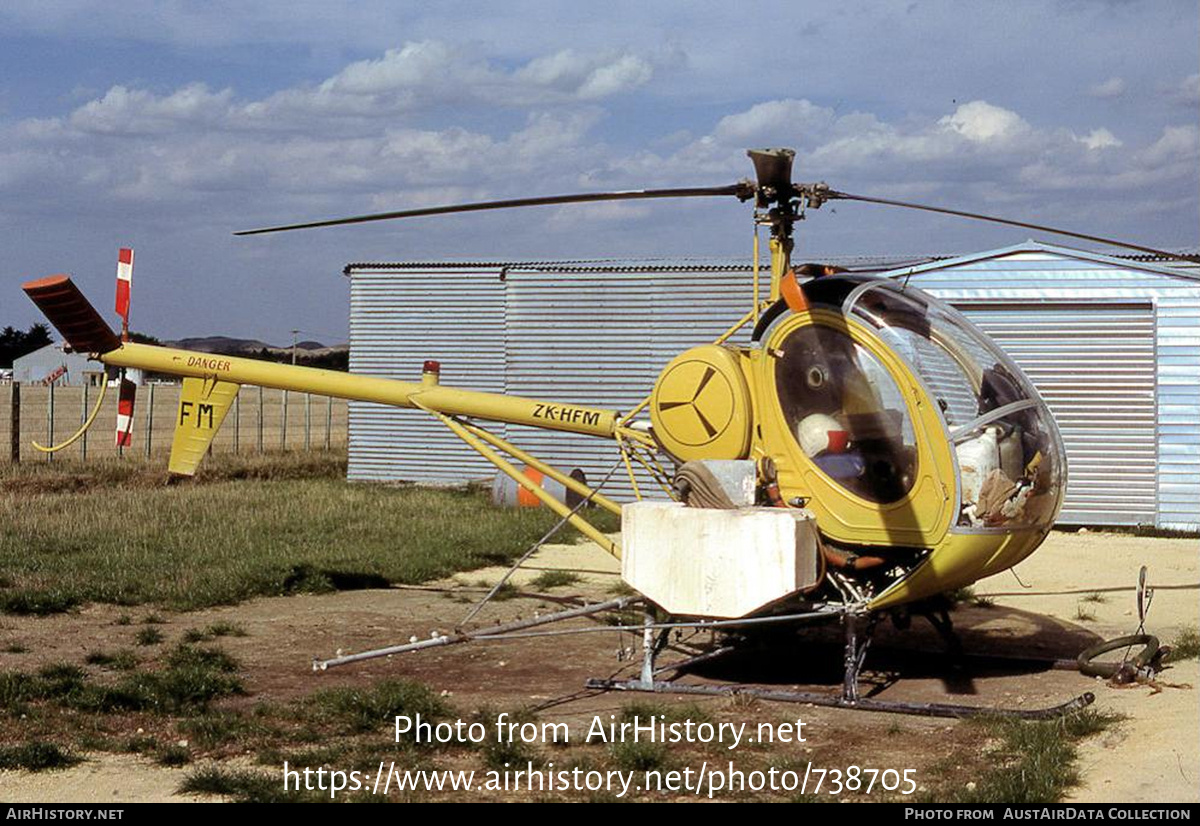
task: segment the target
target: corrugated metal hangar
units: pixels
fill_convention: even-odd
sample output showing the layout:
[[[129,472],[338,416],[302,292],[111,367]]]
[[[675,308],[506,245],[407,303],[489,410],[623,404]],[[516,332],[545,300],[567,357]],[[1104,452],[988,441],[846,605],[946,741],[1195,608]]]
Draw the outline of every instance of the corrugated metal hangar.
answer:
[[[1200,270],[1153,261],[1108,256],[1030,241],[1013,247],[954,258],[913,261],[855,258],[830,262],[905,280],[958,308],[1002,346],[1032,378],[1057,418],[1068,453],[1069,482],[1060,525],[1144,525],[1190,531],[1200,530]],[[351,280],[351,370],[415,381],[426,358],[439,360],[445,384],[628,411],[644,398],[665,363],[685,348],[713,340],[741,317],[750,305],[750,264],[660,261],[352,264],[344,270]],[[495,469],[424,413],[350,402],[350,479],[447,484],[494,476]],[[582,468],[594,483],[608,474],[618,456],[606,440],[495,424],[490,429],[564,469]],[[632,495],[623,468],[603,489],[616,499]],[[644,491],[654,486],[648,478],[639,481]]]

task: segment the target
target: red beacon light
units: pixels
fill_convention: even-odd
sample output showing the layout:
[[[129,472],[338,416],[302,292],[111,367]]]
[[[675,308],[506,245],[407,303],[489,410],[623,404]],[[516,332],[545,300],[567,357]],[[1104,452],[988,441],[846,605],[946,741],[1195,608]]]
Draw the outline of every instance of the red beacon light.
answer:
[[[438,384],[440,377],[440,362],[433,360],[426,360],[423,365],[422,376],[422,383],[427,385]]]

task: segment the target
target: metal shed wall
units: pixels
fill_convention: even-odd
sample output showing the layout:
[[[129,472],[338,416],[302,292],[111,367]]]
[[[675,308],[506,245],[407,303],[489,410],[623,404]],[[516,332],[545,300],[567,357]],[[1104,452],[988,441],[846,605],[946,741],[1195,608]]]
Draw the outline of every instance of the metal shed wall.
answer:
[[[350,302],[350,368],[353,372],[418,382],[425,359],[441,360],[445,382],[464,388],[504,393],[505,332],[504,286],[499,277],[500,265],[461,268],[360,265],[348,271],[352,278]],[[494,468],[424,412],[353,401],[349,403],[349,479],[353,481],[412,481],[447,484],[494,475]]]
[[[957,307],[995,337],[1034,380],[1060,422],[1068,451],[1069,483],[1061,524],[1144,524],[1171,529],[1200,531],[1200,280],[1188,271],[1031,242],[1009,248],[891,272]]]

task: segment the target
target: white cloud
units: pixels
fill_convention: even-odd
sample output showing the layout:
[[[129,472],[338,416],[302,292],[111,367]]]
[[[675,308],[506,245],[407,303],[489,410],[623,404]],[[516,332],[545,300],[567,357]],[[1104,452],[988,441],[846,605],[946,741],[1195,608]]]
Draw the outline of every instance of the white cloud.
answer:
[[[1099,128],[1091,131],[1088,135],[1076,139],[1089,149],[1095,150],[1119,147],[1124,144],[1118,139],[1107,128]]]
[[[465,103],[485,106],[522,107],[594,101],[636,90],[650,81],[654,72],[650,61],[631,53],[615,52],[587,55],[568,50],[535,59],[512,71],[492,64],[477,50],[438,41],[406,43],[402,48],[388,50],[381,58],[355,62],[311,89],[288,89],[248,109],[250,116],[269,118],[280,113],[324,112],[334,114],[372,116]]]
[[[1114,76],[1102,82],[1094,84],[1088,88],[1088,93],[1093,97],[1104,99],[1118,98],[1125,94],[1127,87],[1125,82],[1121,77]]]
[[[527,83],[536,88],[553,89],[564,95],[584,100],[595,100],[635,89],[647,83],[653,75],[653,68],[649,61],[636,55],[624,53],[612,53],[596,56],[581,55],[573,50],[565,50],[552,55],[532,60],[514,75],[514,81]]]
[[[654,73],[650,62],[638,56],[617,51],[588,56],[569,50],[533,60],[518,69],[508,70],[496,67],[473,51],[437,41],[424,41],[387,51],[381,58],[354,62],[316,86],[287,88],[258,100],[238,101],[230,88],[215,92],[198,82],[164,95],[119,85],[77,108],[69,117],[70,126],[83,132],[127,135],[169,132],[180,129],[310,131],[319,117],[318,131],[358,129],[364,119],[382,119],[420,111],[445,110],[453,106],[511,109],[591,103],[633,91],[649,82]]]
[[[1151,145],[1135,153],[1134,158],[1137,162],[1148,168],[1158,168],[1168,165],[1193,162],[1200,159],[1200,127],[1193,125],[1184,126],[1167,126],[1161,136]]]
[[[984,143],[1012,140],[1029,133],[1029,125],[1015,112],[977,100],[959,106],[955,112],[940,119],[939,124],[975,142]]]
[[[1175,91],[1174,96],[1179,102],[1190,105],[1194,105],[1200,102],[1200,73],[1196,73],[1188,76],[1181,81]]]
[[[129,89],[123,86],[114,86],[101,98],[88,102],[74,111],[70,117],[70,125],[80,131],[114,134],[148,133],[173,131],[183,126],[193,128],[199,125],[219,125],[231,114],[233,93],[227,89],[213,94],[204,84],[190,84],[167,96],[157,96],[144,90]]]
[[[833,110],[813,104],[810,100],[785,99],[760,103],[743,112],[726,116],[719,121],[713,133],[718,140],[751,145],[780,144],[784,145],[809,144],[817,137],[827,133],[835,118]]]

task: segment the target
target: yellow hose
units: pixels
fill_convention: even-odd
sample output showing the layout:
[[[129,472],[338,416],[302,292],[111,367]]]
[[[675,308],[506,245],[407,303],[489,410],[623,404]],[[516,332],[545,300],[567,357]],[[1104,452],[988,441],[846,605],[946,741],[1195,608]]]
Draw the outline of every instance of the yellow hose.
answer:
[[[91,413],[76,433],[65,441],[57,445],[49,447],[44,446],[35,441],[31,440],[33,447],[44,453],[53,453],[68,447],[81,438],[93,422],[99,412],[106,394],[107,382],[102,382],[100,394]]]

